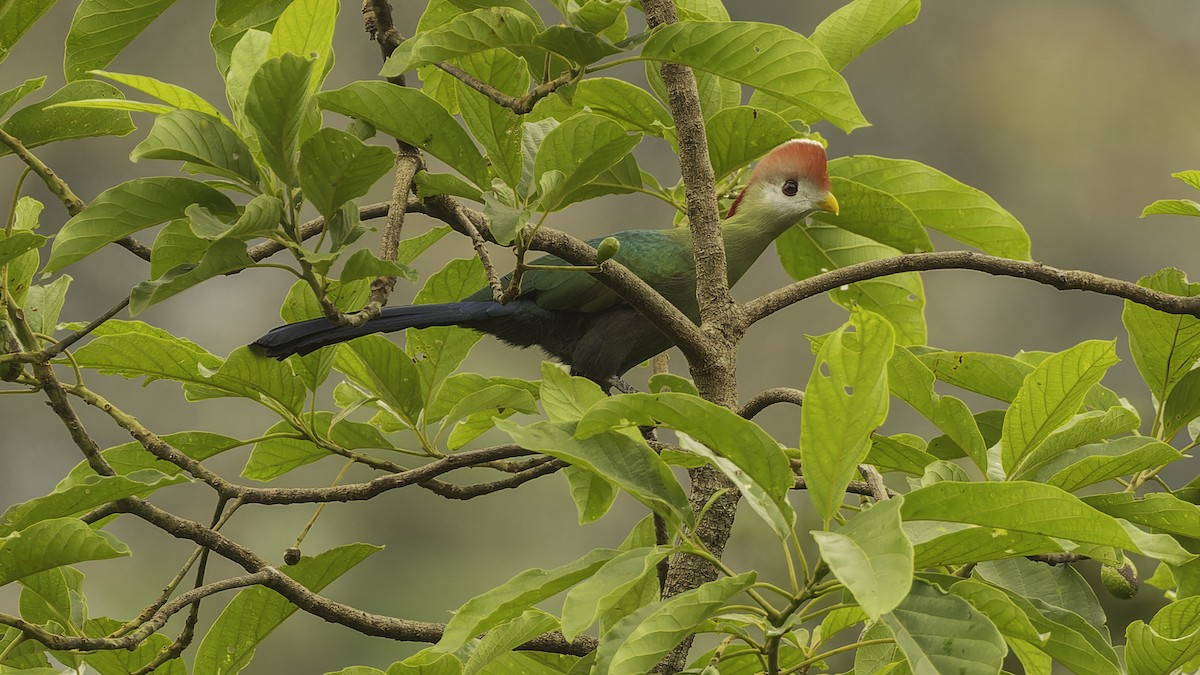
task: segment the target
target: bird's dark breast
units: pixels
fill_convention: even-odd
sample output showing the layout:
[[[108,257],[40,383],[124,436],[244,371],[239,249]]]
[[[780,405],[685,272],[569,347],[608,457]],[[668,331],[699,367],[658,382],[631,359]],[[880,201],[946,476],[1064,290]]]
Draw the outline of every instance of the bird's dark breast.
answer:
[[[519,299],[509,304],[515,311],[478,324],[466,323],[461,325],[494,335],[508,344],[520,347],[538,346],[549,355],[570,365],[573,373],[599,381],[604,381],[615,375],[619,375],[671,346],[671,341],[631,306],[619,305],[602,312],[577,312],[543,309],[531,300]]]

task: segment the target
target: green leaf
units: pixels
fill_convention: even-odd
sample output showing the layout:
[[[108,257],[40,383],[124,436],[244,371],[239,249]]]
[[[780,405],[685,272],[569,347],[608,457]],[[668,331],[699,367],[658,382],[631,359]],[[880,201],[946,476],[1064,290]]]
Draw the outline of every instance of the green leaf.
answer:
[[[550,52],[560,55],[581,66],[592,64],[606,57],[621,53],[621,49],[593,33],[570,26],[555,25],[548,27],[533,37],[533,44]]]
[[[0,63],[8,56],[14,46],[35,22],[54,5],[56,0],[5,0],[0,3]]]
[[[566,422],[579,420],[596,404],[607,399],[607,396],[595,382],[583,377],[572,376],[559,365],[543,360],[541,368],[540,400],[548,418],[554,422]]]
[[[1200,655],[1200,598],[1190,596],[1171,603],[1157,612],[1149,624],[1137,619],[1126,627],[1125,659],[1131,675],[1154,675],[1158,673],[1175,672]]]
[[[1168,395],[1163,409],[1161,437],[1169,441],[1176,435],[1178,431],[1186,426],[1193,420],[1200,416],[1200,369],[1194,369],[1181,376]]]
[[[569,203],[567,197],[597,177],[624,157],[641,141],[641,134],[629,134],[618,123],[599,115],[582,113],[567,120],[546,134],[536,155],[533,174],[535,181],[541,182],[547,173],[556,171],[562,173],[562,178],[548,191],[544,191],[540,196],[541,209],[548,211],[560,210]]]
[[[1141,533],[1135,534],[1115,519],[1105,515],[1066,492],[1052,486],[1022,481],[975,483],[947,481],[933,484],[911,492],[906,496],[902,512],[905,521],[926,520],[966,523],[1062,538],[1071,541],[1115,547],[1175,561],[1185,561],[1192,557],[1181,550],[1158,550],[1163,544],[1162,539]]]
[[[216,14],[218,25],[229,26],[244,18],[253,11],[270,2],[270,0],[216,0]]]
[[[25,577],[20,580],[21,589],[20,604],[21,617],[32,624],[45,625],[52,620],[65,627],[78,629],[86,604],[83,592],[83,574],[68,565]]]
[[[184,475],[168,476],[158,472],[146,470],[125,476],[92,476],[73,484],[57,488],[48,495],[17,504],[8,508],[0,518],[0,537],[5,537],[16,531],[23,530],[35,523],[50,519],[77,516],[101,505],[128,497],[149,495],[161,488],[188,481]]]
[[[360,249],[347,259],[340,275],[340,280],[345,282],[357,279],[372,278],[379,276],[395,276],[411,281],[415,281],[417,276],[415,271],[406,265],[390,261],[379,260],[369,249]]]
[[[259,173],[250,150],[243,139],[233,130],[216,117],[192,110],[175,110],[158,117],[148,137],[133,149],[130,158],[135,162],[143,158],[184,161],[210,168],[214,174],[236,180],[253,189],[259,185]]]
[[[78,80],[90,70],[106,66],[137,36],[175,2],[175,0],[83,0],[77,8],[67,36],[64,60],[64,71],[68,81]]]
[[[578,520],[581,525],[597,521],[610,510],[619,492],[616,486],[599,475],[577,466],[565,465],[562,472],[567,481],[571,497],[577,508]]]
[[[264,62],[251,79],[245,102],[245,115],[256,131],[256,138],[265,159],[275,173],[286,183],[291,184],[296,178],[296,153],[299,146],[305,139],[303,135],[304,126],[312,122],[316,112],[312,105],[309,89],[315,63],[309,58],[289,53],[285,53]]]
[[[530,609],[513,619],[487,632],[473,648],[463,670],[464,675],[474,675],[482,673],[526,672],[535,675],[558,673],[563,671],[549,669],[536,662],[527,662],[523,660],[517,665],[510,663],[514,656],[513,649],[533,638],[558,628],[558,620],[546,612],[536,609]]]
[[[505,384],[498,384],[489,386],[468,395],[459,400],[447,414],[443,424],[444,429],[449,428],[466,418],[480,412],[498,412],[507,409],[528,414],[536,413],[536,402],[533,396],[525,389]]]
[[[865,311],[854,311],[849,322],[830,335],[821,349],[806,390],[805,404],[802,408],[800,445],[808,491],[826,527],[841,505],[846,487],[869,452],[872,432],[886,420],[888,410],[887,363],[894,349],[892,328],[882,317]]]
[[[1092,411],[1076,415],[1064,426],[1050,435],[1037,449],[1025,458],[1022,468],[1009,476],[1012,480],[1037,475],[1044,479],[1048,474],[1041,468],[1048,463],[1054,462],[1055,470],[1062,468],[1069,462],[1080,458],[1076,455],[1071,460],[1056,459],[1073,449],[1134,430],[1139,426],[1140,420],[1134,412],[1125,407],[1117,406],[1104,411]]]
[[[822,223],[840,228],[883,244],[904,253],[928,252],[935,249],[917,214],[894,195],[847,178],[832,176],[831,180],[832,192],[837,195],[841,211],[836,215],[820,212],[814,213],[812,218]]]
[[[455,653],[479,634],[520,615],[537,603],[549,598],[591,576],[604,564],[615,557],[618,552],[610,549],[595,549],[577,560],[550,570],[536,568],[523,571],[501,585],[471,599],[456,612],[447,624],[441,639],[433,649],[438,652]]]
[[[563,621],[562,632],[567,639],[572,641],[595,622],[641,582],[654,574],[658,563],[668,555],[669,550],[652,547],[642,547],[626,551],[606,562],[594,575],[578,584],[568,592],[563,605]]]
[[[1082,404],[1089,390],[1101,380],[1108,369],[1119,361],[1115,352],[1115,341],[1090,340],[1047,358],[1028,375],[1005,416],[1001,441],[1002,449],[1001,460],[1007,476],[1020,471],[1023,463],[1053,432],[1070,420]]]
[[[1019,392],[1026,376],[1034,370],[1032,366],[1005,355],[974,352],[935,351],[921,354],[918,358],[933,371],[937,379],[970,391],[1011,403]]]
[[[1144,208],[1139,217],[1145,217],[1148,215],[1169,215],[1200,216],[1200,204],[1190,199],[1168,199],[1164,200],[1157,200]]]
[[[1167,314],[1126,300],[1121,319],[1128,333],[1133,360],[1156,401],[1162,402],[1168,399],[1172,389],[1192,368],[1200,357],[1200,318],[1184,315]],[[1139,280],[1139,285],[1167,293],[1192,297],[1200,294],[1200,283],[1188,283],[1186,275],[1178,269],[1168,268]]]
[[[1149,437],[1131,436],[1107,442],[1087,445],[1065,452],[1039,470],[1039,474],[1049,476],[1044,482],[1071,492],[1092,484],[1154,468],[1182,459],[1183,455],[1169,445]]]
[[[749,106],[737,106],[720,110],[706,121],[705,128],[710,154],[710,158],[716,179],[720,180],[735,170],[748,164],[783,143],[797,136],[797,131],[783,118],[771,111]]]
[[[94,337],[86,344],[74,352],[75,359],[81,367],[97,369],[101,373],[119,375],[126,378],[147,377],[147,383],[161,378],[182,382],[207,383],[207,379],[201,375],[201,370],[217,369],[223,361],[196,344],[140,322],[111,320],[103,326],[109,330]]]
[[[419,66],[448,60],[474,53],[502,47],[534,45],[533,39],[539,30],[531,18],[524,13],[508,7],[499,6],[480,9],[463,13],[435,28],[421,32],[401,44],[386,61],[380,75],[386,77],[398,76]]]
[[[258,645],[286,619],[299,608],[275,592],[262,585],[242,590],[225,608],[204,637],[197,651],[193,665],[195,672],[220,673],[238,673],[248,665]],[[279,570],[311,591],[317,592],[382,548],[360,543],[334,548],[312,557],[304,557],[298,564],[281,566]]]
[[[118,475],[126,475],[145,470],[152,470],[157,473],[174,476],[182,472],[181,468],[167,461],[158,459],[144,448],[140,442],[134,441],[106,449],[101,454]],[[202,431],[186,431],[161,436],[160,440],[192,459],[202,461],[243,444],[238,439]],[[80,461],[54,489],[59,490],[77,484],[97,474],[86,461]]]
[[[781,540],[788,540],[796,516],[786,498],[794,483],[789,463],[780,445],[753,422],[743,419],[731,410],[688,394],[665,392],[658,394],[626,394],[608,397],[592,405],[579,423],[575,433],[577,438],[584,438],[622,426],[662,425],[683,433],[698,442],[689,444],[687,449],[702,456],[728,477],[743,493],[748,503],[774,530]]]
[[[472,135],[485,148],[492,170],[509,186],[515,188],[521,177],[521,121],[511,109],[497,104],[488,97],[456,79],[457,99],[463,119]],[[507,95],[518,97],[525,93],[529,85],[529,74],[524,61],[507,50],[496,49],[462,57],[458,64],[463,70]]]
[[[1020,639],[1036,644],[1044,643],[1044,639],[1017,601],[1004,591],[977,579],[966,579],[952,585],[949,592],[966,600],[977,610],[987,617],[1006,637]]]
[[[433,173],[423,170],[417,173],[414,179],[417,197],[426,198],[430,196],[446,194],[459,197],[480,203],[485,199],[483,193],[476,187],[464,181],[454,174],[444,173]]]
[[[46,76],[28,79],[21,84],[8,90],[0,92],[0,117],[4,116],[14,105],[28,95],[41,88],[44,84],[46,80]],[[0,50],[0,61],[4,59],[4,54]]]
[[[154,280],[179,265],[192,262],[201,258],[210,245],[210,241],[194,235],[189,219],[179,219],[170,222],[161,228],[155,238],[152,247],[149,277]]]
[[[266,58],[266,42],[270,38],[269,34],[281,13],[290,5],[293,0],[248,0],[256,4],[248,12],[229,22],[217,21],[209,32],[209,41],[215,53],[218,71],[226,78],[227,90],[232,80],[231,75],[238,58],[235,54],[237,45],[250,33],[259,33],[263,39],[260,63]],[[257,67],[257,63],[247,74],[247,78]]]
[[[665,107],[644,89],[616,78],[597,77],[582,80],[574,85],[560,88],[556,94],[542,99],[525,119],[531,122],[551,118],[563,122],[581,111],[588,111],[605,116],[615,121],[628,131],[638,131],[659,137],[674,138],[673,122]]]
[[[165,634],[157,633],[149,636],[132,650],[100,650],[84,655],[82,659],[86,666],[101,674],[116,673],[134,673],[147,666],[168,649],[172,642]],[[86,619],[82,633],[94,638],[108,637],[118,633],[122,627],[122,622],[108,617]],[[176,657],[160,664],[154,669],[155,675],[187,675],[186,667],[181,657]],[[55,652],[55,658],[64,652]]]
[[[959,596],[946,594],[933,586],[916,581],[908,595],[894,611],[884,616],[883,621],[892,632],[914,673],[957,673],[961,675],[995,675],[1002,665],[1007,651],[1002,635],[992,621]]]
[[[458,368],[472,349],[483,337],[479,332],[456,326],[443,326],[420,329],[411,329],[405,332],[406,351],[416,362],[421,381],[422,390],[427,393],[434,393],[441,382]],[[487,280],[479,259],[474,258],[454,259],[426,280],[425,284],[414,297],[413,304],[424,304],[459,301],[487,284]]]
[[[34,332],[51,335],[55,332],[59,316],[64,305],[67,291],[72,279],[69,275],[62,275],[49,284],[33,286],[29,288],[24,304],[25,318]]]
[[[613,675],[647,673],[675,646],[704,622],[714,615],[734,596],[750,587],[756,579],[756,572],[747,573],[708,582],[696,588],[638,610],[623,619],[602,635],[594,666],[595,671]]]
[[[166,272],[156,280],[139,282],[130,293],[130,315],[136,316],[149,307],[208,279],[244,269],[253,265],[254,261],[249,256],[243,243],[235,239],[218,239],[208,249],[198,263],[180,265]]]
[[[416,368],[408,355],[385,337],[378,335],[370,335],[346,343],[337,350],[335,368],[344,374],[352,381],[378,396],[382,402],[411,424],[417,420],[423,405],[420,377]]]
[[[1200,538],[1200,507],[1168,493],[1153,493],[1140,496],[1129,493],[1115,493],[1091,495],[1083,497],[1083,501],[1090,506],[1113,517],[1120,518],[1165,532],[1190,538]]]
[[[300,414],[306,394],[304,385],[287,364],[257,355],[246,347],[239,347],[231,353],[220,367],[202,382],[205,387],[221,391],[222,396],[241,396],[256,401],[280,414]],[[189,399],[199,392],[188,388]]]
[[[462,173],[478,187],[488,186],[486,165],[468,135],[441,105],[419,90],[401,87],[382,81],[359,81],[337,90],[322,92],[317,97],[319,105],[324,109],[367,121],[380,131],[423,149]]]
[[[900,510],[904,497],[896,497],[882,502],[855,515],[837,532],[813,531],[813,535],[824,559],[835,577],[845,585],[868,617],[874,620],[896,608],[905,599],[912,584],[914,548],[901,527]]]
[[[181,217],[186,207],[192,204],[199,204],[216,213],[231,215],[237,214],[234,205],[224,194],[198,181],[179,177],[154,177],[130,180],[103,191],[81,212],[65,223],[56,237],[44,273],[50,274],[82,259],[109,243],[154,225]]]
[[[346,202],[366,194],[375,183],[393,167],[396,152],[384,147],[366,145],[349,133],[329,128],[323,128],[308,138],[300,148],[299,177],[306,199],[314,205],[321,214],[328,218]]]
[[[914,21],[920,11],[920,0],[855,0],[833,12],[818,25],[811,37],[812,42],[821,50],[832,68],[839,71],[860,54],[899,28]]]
[[[809,222],[792,227],[775,241],[784,269],[795,279],[805,279],[830,270],[861,262],[898,256],[900,251],[836,226],[818,222]],[[920,276],[915,273],[902,273],[852,284],[831,292],[830,298],[847,310],[857,306],[885,317],[897,333],[896,339],[900,344],[917,345],[925,343],[927,330],[924,314],[925,294]]]
[[[147,94],[156,98],[173,108],[196,111],[220,119],[223,124],[230,125],[228,121],[217,109],[200,96],[185,88],[172,84],[163,82],[147,76],[126,74],[95,70],[91,74],[109,79]]]
[[[575,427],[573,423],[540,422],[524,427],[503,419],[495,425],[523,447],[550,455],[593,472],[614,483],[659,515],[686,523],[693,519],[684,491],[667,466],[640,437],[636,439],[618,432],[604,432],[582,440],[574,437]]]
[[[872,445],[866,461],[883,471],[899,471],[919,476],[923,474],[926,466],[939,459],[925,450],[925,445],[921,439],[911,438],[906,435],[900,435],[896,437],[888,437],[877,434],[872,437]]]
[[[829,64],[816,46],[804,37],[781,26],[751,22],[683,22],[662,27],[654,32],[643,49],[642,56],[647,60],[676,62],[747,85],[797,107],[804,113],[809,123],[824,119],[846,132],[867,124],[852,97],[845,81]]]
[[[1200,190],[1200,170],[1187,170],[1179,172],[1172,173],[1171,176],[1182,181],[1191,187]]]
[[[991,198],[982,192],[966,185],[935,169],[911,160],[900,160],[864,155],[837,158],[829,163],[829,176],[849,179],[891,195],[910,209],[925,226],[993,255],[1023,260],[1030,260],[1030,244],[1028,236],[1019,222]]]
[[[20,257],[29,251],[33,251],[44,245],[48,238],[29,231],[15,231],[12,235],[5,238],[0,238],[0,265],[6,264]],[[1,231],[0,237],[5,237]]]
[[[888,381],[892,394],[904,401],[945,433],[984,471],[987,467],[987,446],[976,422],[970,411],[962,401],[954,397],[938,395],[934,390],[934,373],[907,349],[897,346],[888,365]]]
[[[0,126],[3,130],[20,140],[26,148],[31,149],[57,141],[104,136],[124,136],[133,131],[134,127],[128,113],[118,111],[59,107],[47,109],[55,104],[90,99],[125,99],[120,91],[109,84],[92,80],[70,82],[44,100],[19,109]],[[0,148],[0,157],[13,153],[9,147],[4,146]]]
[[[309,95],[317,91],[334,62],[332,42],[340,4],[337,0],[293,0],[280,14],[271,32],[271,40],[267,55],[270,59],[288,53],[313,60],[313,70],[315,74],[309,81]]]
[[[988,527],[976,527],[940,522],[918,521],[904,523],[905,532],[914,544],[914,567],[920,569],[941,565],[956,565],[1021,556],[1064,552],[1064,546],[1048,536]]]
[[[77,518],[56,518],[37,522],[19,531],[0,538],[0,587],[27,576],[53,568],[91,560],[102,560],[130,555],[128,547],[106,531],[93,529]]]
[[[319,438],[328,439],[339,446],[350,450],[371,449],[395,450],[394,446],[384,437],[378,428],[372,425],[343,419],[336,420],[332,412],[320,411],[303,416],[306,430],[302,431],[286,421],[281,421],[271,426],[263,435],[283,434],[292,433],[302,438],[268,438],[255,444],[242,471],[242,476],[259,481],[270,481],[298,467],[328,456],[332,453],[327,448],[319,446],[305,436],[314,431]]]

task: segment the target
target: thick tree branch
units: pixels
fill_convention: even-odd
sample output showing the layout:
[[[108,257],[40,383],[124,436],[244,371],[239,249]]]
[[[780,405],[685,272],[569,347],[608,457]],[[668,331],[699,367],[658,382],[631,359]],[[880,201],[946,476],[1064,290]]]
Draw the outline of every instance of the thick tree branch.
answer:
[[[1021,278],[1052,286],[1061,290],[1082,290],[1123,298],[1148,307],[1172,314],[1187,314],[1200,317],[1200,297],[1183,297],[1152,290],[1133,283],[1079,270],[1064,270],[1033,262],[1015,260],[966,251],[948,251],[905,255],[860,263],[830,271],[795,283],[762,296],[744,305],[741,314],[742,324],[746,327],[790,305],[848,284],[904,272],[958,269],[979,271],[994,275]]]

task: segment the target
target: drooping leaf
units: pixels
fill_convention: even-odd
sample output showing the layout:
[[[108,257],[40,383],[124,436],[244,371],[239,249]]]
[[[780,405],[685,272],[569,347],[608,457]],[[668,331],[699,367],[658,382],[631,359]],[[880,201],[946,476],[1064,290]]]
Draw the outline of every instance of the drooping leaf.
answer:
[[[334,60],[332,41],[340,4],[337,0],[293,0],[279,15],[271,31],[271,41],[267,54],[269,58],[289,53],[314,60],[313,75],[309,82],[309,93],[315,93],[332,67]]]
[[[34,23],[55,4],[56,0],[8,0],[0,3],[0,63],[7,57],[15,45]]]
[[[104,530],[94,530],[78,518],[65,517],[38,521],[19,531],[0,538],[0,587],[24,577],[53,568],[91,560],[101,560],[130,555],[128,547]]]
[[[623,619],[602,635],[594,666],[596,671],[617,675],[634,675],[648,672],[673,648],[703,622],[718,612],[728,600],[752,585],[756,577],[754,571],[708,582],[696,588],[638,610]]]
[[[296,153],[302,141],[305,125],[315,121],[316,111],[310,96],[309,89],[315,61],[289,52],[273,58],[268,58],[251,78],[245,101],[245,115],[256,131],[256,137],[263,156],[277,176],[290,185],[296,178]],[[315,126],[308,131],[315,131]]]
[[[201,641],[195,657],[193,666],[196,672],[222,673],[236,674],[245,668],[253,657],[257,646],[286,619],[299,609],[280,595],[262,585],[242,590],[225,608]],[[312,557],[304,557],[298,564],[281,566],[279,570],[311,591],[318,592],[345,573],[382,548],[365,544],[350,544],[329,550]]]
[[[105,67],[139,34],[173,4],[176,0],[83,0],[77,8],[67,36],[64,60],[64,70],[68,81],[78,80],[90,70]]]
[[[850,321],[829,337],[822,347],[808,385],[802,413],[800,445],[808,491],[819,514],[827,526],[840,506],[848,484],[871,448],[870,434],[886,419],[888,409],[887,364],[894,348],[892,327],[881,317],[865,311],[854,311]]]
[[[130,158],[135,162],[143,158],[184,161],[215,169],[214,174],[237,180],[252,188],[258,187],[259,173],[251,152],[242,138],[228,126],[213,116],[192,110],[179,109],[157,117],[149,136],[135,147]]]
[[[1129,336],[1129,347],[1135,363],[1156,401],[1162,402],[1168,400],[1172,389],[1192,368],[1200,357],[1200,318],[1186,315],[1167,314],[1127,300],[1121,317]],[[1168,268],[1139,280],[1138,284],[1162,292],[1186,296],[1200,295],[1200,283],[1188,283],[1186,275],[1178,269]]]
[[[923,225],[994,255],[1028,261],[1030,253],[1029,237],[1016,219],[983,192],[968,186],[935,169],[911,160],[900,160],[864,155],[833,159],[829,164],[829,176],[845,178],[892,195],[910,209],[920,220]]]
[[[103,191],[81,212],[65,223],[55,239],[45,273],[53,273],[84,258],[109,243],[143,229],[184,215],[185,207],[198,203],[216,214],[235,215],[236,211],[232,202],[225,195],[201,182],[181,177],[154,177],[130,180]]]
[[[558,210],[566,205],[568,196],[594,179],[629,153],[641,141],[641,134],[629,134],[618,124],[604,116],[582,113],[567,120],[546,134],[537,153],[533,171],[534,180],[541,183],[549,172],[557,172],[562,175],[549,191],[543,190],[540,196],[541,209],[548,211]]]
[[[906,349],[897,347],[888,365],[888,382],[892,393],[907,403],[945,433],[983,470],[987,467],[986,444],[977,424],[970,411],[962,401],[954,397],[938,395],[934,390],[934,375],[919,359]]]
[[[1200,654],[1200,599],[1194,596],[1175,601],[1158,611],[1148,624],[1138,619],[1126,627],[1125,659],[1131,675],[1151,675],[1176,671],[1186,666]]]
[[[464,82],[456,80],[457,99],[463,119],[474,138],[484,146],[493,172],[510,187],[515,188],[521,177],[521,120],[511,109],[497,104],[492,99],[473,89]],[[525,93],[529,85],[529,74],[524,61],[509,51],[500,49],[466,55],[459,59],[458,66],[473,76],[509,96],[518,97]]]
[[[904,497],[897,497],[881,502],[851,518],[842,529],[832,532],[813,531],[822,557],[828,564],[834,576],[843,583],[870,619],[876,619],[896,608],[908,594],[913,574],[913,546],[901,528],[900,509]]]
[[[299,178],[305,197],[327,219],[346,202],[364,195],[393,166],[395,154],[391,149],[380,146],[368,146],[349,133],[324,127],[308,138],[300,148]]]
[[[419,90],[397,86],[383,81],[359,81],[339,89],[320,93],[317,98],[321,108],[370,122],[380,131],[423,149],[459,171],[476,185],[482,187],[488,186],[486,165],[468,135],[441,105]]]
[[[803,110],[809,123],[824,119],[847,132],[867,124],[852,97],[844,80],[829,64],[818,48],[806,38],[781,26],[754,22],[682,22],[662,27],[654,32],[643,48],[642,56],[649,60],[681,63],[752,87]]]
[[[521,614],[535,604],[560,592],[591,576],[619,552],[611,549],[595,549],[576,560],[554,569],[532,569],[521,572],[503,584],[475,597],[460,607],[448,623],[434,651],[445,653],[455,652],[477,635]]]
[[[854,0],[830,14],[817,27],[811,37],[812,42],[821,50],[832,68],[840,71],[852,60],[871,46],[902,26],[914,22],[920,10],[920,0]]]
[[[110,110],[61,107],[48,109],[55,104],[92,99],[124,99],[122,93],[110,84],[92,80],[83,80],[69,83],[43,100],[17,110],[0,126],[4,131],[19,139],[29,150],[56,141],[103,136],[125,136],[135,129],[127,112]],[[0,157],[11,154],[12,150],[6,145],[0,148]]]
[[[135,286],[130,295],[130,315],[135,316],[149,307],[208,279],[252,266],[255,262],[248,255],[244,244],[236,239],[218,239],[208,249],[197,263],[181,265],[164,273],[160,278],[141,282]]]
[[[992,621],[959,596],[947,594],[935,587],[921,582],[915,582],[910,592],[896,609],[883,617],[883,621],[891,631],[914,673],[958,673],[962,675],[994,675],[1000,668],[1007,652],[1002,635]]]
[[[111,80],[150,95],[173,108],[184,110],[190,110],[206,114],[221,120],[224,124],[229,125],[223,114],[203,98],[191,91],[180,86],[164,82],[147,76],[110,72],[102,70],[94,70],[92,74]]]
[[[1092,387],[1100,382],[1107,370],[1118,362],[1114,342],[1093,340],[1085,342],[1046,359],[1028,375],[1006,414],[1002,434],[1002,464],[1007,475],[1020,471],[1023,461],[1032,453],[1056,430],[1068,421],[1082,405],[1085,397]]]

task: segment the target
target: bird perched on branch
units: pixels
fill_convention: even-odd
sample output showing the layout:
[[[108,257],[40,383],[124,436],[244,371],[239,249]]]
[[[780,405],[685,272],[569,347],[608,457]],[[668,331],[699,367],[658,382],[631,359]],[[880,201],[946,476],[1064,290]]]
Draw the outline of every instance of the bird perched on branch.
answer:
[[[606,386],[634,366],[673,346],[671,340],[618,294],[584,271],[531,269],[523,275],[519,295],[505,305],[493,301],[491,287],[485,287],[460,302],[383,308],[381,316],[358,327],[337,326],[322,318],[277,327],[250,345],[256,352],[279,359],[375,333],[436,326],[457,325],[491,334],[516,347],[536,346],[571,367],[571,371]],[[761,160],[722,224],[730,285],[735,284],[778,236],[816,210],[838,213],[838,203],[830,191],[824,147],[812,140],[792,140],[774,149]],[[620,244],[613,257],[695,322],[699,320],[693,247],[690,231],[684,228],[656,230],[629,230],[612,235]],[[551,255],[533,260],[535,266],[564,266],[568,263]],[[599,247],[601,238],[588,242]]]

